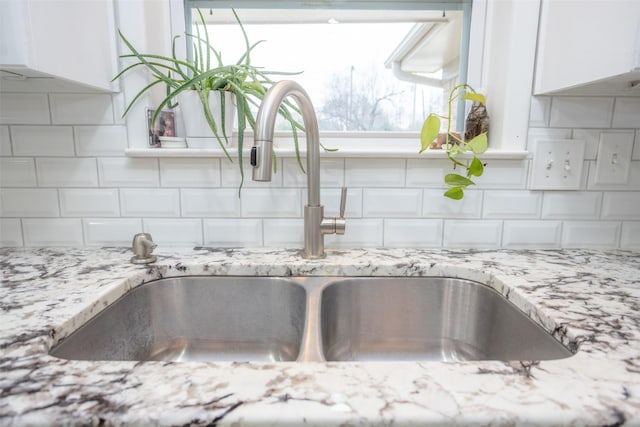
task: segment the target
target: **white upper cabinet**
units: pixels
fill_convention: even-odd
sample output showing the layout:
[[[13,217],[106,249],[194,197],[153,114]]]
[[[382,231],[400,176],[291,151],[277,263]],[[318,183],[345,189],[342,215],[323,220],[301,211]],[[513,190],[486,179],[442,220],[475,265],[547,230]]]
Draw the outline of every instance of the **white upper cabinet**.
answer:
[[[39,90],[51,90],[112,91],[118,87],[110,81],[117,71],[117,58],[113,0],[0,0],[0,89],[4,91]]]
[[[553,93],[579,95],[631,95],[640,96],[640,0],[542,0],[538,40],[534,88],[534,94],[539,95]]]

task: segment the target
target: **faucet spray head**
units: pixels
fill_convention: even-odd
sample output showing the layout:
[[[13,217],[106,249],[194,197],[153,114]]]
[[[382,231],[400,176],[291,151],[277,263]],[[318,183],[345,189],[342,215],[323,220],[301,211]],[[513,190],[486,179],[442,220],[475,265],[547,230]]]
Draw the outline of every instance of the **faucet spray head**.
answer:
[[[253,168],[252,179],[255,181],[271,181],[272,177],[272,167],[273,145],[273,140],[256,140],[251,150],[251,156],[250,161]]]

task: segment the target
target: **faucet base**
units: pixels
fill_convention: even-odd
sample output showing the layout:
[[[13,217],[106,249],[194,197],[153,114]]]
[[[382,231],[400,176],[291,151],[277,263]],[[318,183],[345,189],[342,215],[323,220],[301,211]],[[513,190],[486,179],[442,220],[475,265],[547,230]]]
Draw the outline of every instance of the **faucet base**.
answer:
[[[324,210],[323,206],[312,206],[306,205],[304,208],[304,246],[303,257],[309,259],[323,258],[326,256],[324,250],[324,236],[321,230],[321,223],[324,216]]]

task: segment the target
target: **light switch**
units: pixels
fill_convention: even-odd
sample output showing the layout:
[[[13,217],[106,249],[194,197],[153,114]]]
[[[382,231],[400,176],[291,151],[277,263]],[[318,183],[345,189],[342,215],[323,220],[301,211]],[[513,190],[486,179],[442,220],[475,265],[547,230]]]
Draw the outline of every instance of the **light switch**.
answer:
[[[600,136],[594,180],[594,185],[611,184],[624,184],[628,182],[633,148],[634,133],[607,133],[603,132]]]
[[[539,140],[536,145],[533,160],[530,188],[537,190],[576,190],[580,189],[584,160],[585,144],[585,140],[566,140]]]

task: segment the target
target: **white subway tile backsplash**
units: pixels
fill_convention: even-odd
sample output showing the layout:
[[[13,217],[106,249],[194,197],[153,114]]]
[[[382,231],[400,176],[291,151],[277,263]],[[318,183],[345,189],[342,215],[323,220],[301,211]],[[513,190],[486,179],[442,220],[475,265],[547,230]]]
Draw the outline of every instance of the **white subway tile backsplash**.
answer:
[[[299,219],[290,220],[278,219],[266,219],[263,221],[264,233],[264,245],[270,247],[293,248],[302,248],[304,245],[304,221]]]
[[[159,184],[159,173],[158,162],[156,159],[136,158],[98,158],[98,171],[100,186],[105,187],[157,187]]]
[[[53,158],[36,158],[36,166],[39,185],[43,187],[98,187],[98,178],[96,162],[94,158]]]
[[[481,177],[475,177],[473,180],[480,189],[488,188],[507,189],[525,188],[527,179],[528,164],[528,160],[504,160],[493,159],[485,161],[486,165],[484,173]],[[430,187],[445,188],[444,179],[445,175],[451,173],[463,173],[459,168],[454,170],[450,161],[445,159],[409,159],[407,162],[407,187]]]
[[[640,250],[640,222],[624,222],[622,225],[622,229],[620,246],[622,249],[635,250]]]
[[[111,95],[105,94],[67,94],[57,93],[49,95],[51,108],[52,124],[92,125],[107,124],[114,124],[114,118]]]
[[[556,248],[560,246],[562,223],[559,221],[504,221],[502,247],[511,249],[530,248]]]
[[[0,247],[18,247],[23,246],[21,219],[12,219],[0,218]]]
[[[320,161],[320,183],[321,187],[342,187],[344,184],[344,159],[322,158]],[[307,184],[307,175],[301,171],[296,158],[286,158],[281,160],[281,164],[283,177],[283,185],[286,187],[302,187],[306,188]],[[302,160],[305,170],[307,167],[305,158],[303,156]]]
[[[384,228],[383,223],[383,219],[377,219],[368,218],[364,219],[350,219],[347,224],[345,234],[343,235],[325,235],[325,248],[352,248],[375,247],[383,247],[383,234]]]
[[[108,217],[119,216],[120,212],[119,205],[118,189],[59,189],[61,215],[64,217],[70,217],[103,216]]]
[[[533,128],[529,128],[527,136],[527,150],[531,153],[535,152],[538,141],[543,140],[554,140],[571,139],[572,130],[565,128],[556,129],[552,128],[535,128],[531,127]]]
[[[32,187],[37,185],[35,167],[34,162],[32,158],[25,158],[11,157],[9,158],[0,158],[0,187]]]
[[[617,128],[633,128],[640,129],[640,98],[636,97],[620,97],[615,99],[615,105],[613,115],[613,120],[612,127]]]
[[[10,136],[9,127],[5,125],[0,125],[0,156],[11,156],[12,152]]]
[[[152,234],[155,243],[159,245],[168,246],[185,246],[189,247],[198,246],[202,246],[203,242],[202,231],[202,219],[186,219],[178,218],[176,219],[143,219],[143,227],[144,231]]]
[[[406,161],[403,159],[376,159],[372,158],[366,159],[362,158],[345,159],[345,185],[348,187],[403,187],[405,184],[405,165]]]
[[[71,157],[75,155],[74,146],[73,129],[69,126],[12,126],[11,129],[12,142],[14,155],[19,156],[66,156]]]
[[[494,191],[484,191],[483,214],[483,218],[490,218],[494,219],[505,218],[521,219],[530,218],[539,218],[542,204],[542,193],[529,191],[508,191],[494,190]]]
[[[473,180],[477,185],[479,189],[495,188],[496,189],[524,189],[527,183],[529,160],[487,160],[483,175],[480,177],[474,177]]]
[[[48,98],[46,94],[20,93],[2,93],[2,102],[0,102],[0,124],[16,125],[23,124],[50,124],[50,116]]]
[[[613,112],[614,98],[602,97],[564,97],[558,96],[553,98],[551,107],[550,124],[551,127],[593,128],[610,128],[612,117]]]
[[[102,156],[124,156],[124,150],[128,147],[127,138],[127,131],[125,126],[74,126],[76,152],[78,156],[85,157],[93,156],[97,157]]]
[[[282,217],[301,217],[302,213],[301,189],[293,189],[266,188],[262,189],[246,189],[242,191],[241,208],[242,217],[263,217],[267,218]]]
[[[406,187],[432,187],[445,188],[444,179],[445,175],[451,173],[455,172],[450,161],[443,159],[408,159],[406,171]]]
[[[172,159],[166,158],[160,160],[159,164],[160,168],[160,182],[162,187],[219,187],[221,182],[220,173],[220,159],[202,158],[178,158]]]
[[[138,233],[142,232],[142,220],[138,218],[88,218],[83,220],[83,227],[86,244],[89,246],[120,246],[131,247],[133,236]]]
[[[252,167],[250,164],[249,158],[243,158],[243,165],[244,181],[241,188],[259,188],[282,187],[283,177],[281,163],[282,159],[278,158],[278,172],[272,174],[272,180],[268,182],[252,181]],[[241,183],[241,178],[237,158],[234,157],[233,163],[224,158],[220,159],[221,187],[227,187],[238,189]]]
[[[597,219],[601,208],[602,197],[602,193],[598,192],[582,192],[560,191],[546,191],[543,197],[542,218],[547,219]]]
[[[180,216],[180,203],[179,190],[175,189],[120,189],[120,203],[122,216],[129,217],[176,217]]]
[[[601,218],[607,220],[640,220],[640,192],[606,192],[603,197],[602,214]]]
[[[368,217],[420,217],[422,209],[422,190],[418,189],[363,189],[363,216]]]
[[[495,248],[500,247],[502,234],[502,221],[490,220],[444,220],[444,230],[443,247],[480,248]]]
[[[339,216],[341,189],[333,188],[326,189],[322,188],[321,191],[321,202],[324,206],[324,212],[325,216],[330,216],[335,217]],[[350,218],[357,218],[362,217],[363,211],[363,190],[356,188],[357,189],[348,188],[345,210],[345,217]],[[303,203],[307,205],[307,192],[305,188],[303,191]]]
[[[39,218],[37,219],[23,219],[23,229],[25,246],[30,247],[54,247],[58,246],[71,247],[83,245],[83,237],[82,224],[80,219],[61,218]]]
[[[424,189],[423,214],[424,217],[435,218],[480,218],[482,210],[482,204],[483,192],[475,190],[465,190],[463,199],[459,200],[453,200],[443,196],[445,190],[434,190]]]
[[[536,127],[544,127],[549,125],[549,119],[551,103],[551,97],[543,96],[531,96],[531,102],[529,120],[529,126]]]
[[[251,247],[262,246],[263,242],[262,235],[262,219],[248,219],[230,218],[228,219],[203,219],[204,239],[204,245],[214,247]]]
[[[0,189],[0,217],[59,217],[58,194],[57,189]]]
[[[441,247],[443,235],[443,221],[438,219],[384,219],[384,247]]]
[[[133,235],[144,230],[152,233],[158,245],[171,246],[255,247],[260,246],[303,248],[303,206],[307,203],[306,177],[293,157],[279,158],[278,172],[269,183],[253,182],[248,158],[244,159],[245,178],[242,197],[238,198],[239,177],[237,160],[210,158],[131,158],[124,155],[132,133],[119,116],[123,106],[123,95],[62,93],[3,93],[0,112],[0,246],[130,246]],[[640,249],[640,99],[621,97],[534,96],[531,101],[526,149],[532,152],[539,140],[581,139],[586,141],[583,191],[528,191],[527,182],[531,160],[488,159],[484,176],[475,179],[477,185],[469,188],[460,202],[444,198],[444,176],[454,170],[449,160],[420,157],[405,158],[321,157],[321,199],[327,217],[338,216],[341,186],[348,186],[346,235],[325,235],[326,248],[380,247],[547,248],[572,247]],[[593,179],[599,143],[602,133],[624,133],[635,141],[628,184],[595,186]]]
[[[240,209],[241,201],[236,190],[228,188],[222,188],[220,189],[181,189],[181,205],[182,215],[186,217],[238,217],[240,214]]]
[[[567,221],[563,223],[562,244],[563,247],[597,248],[608,249],[617,248],[620,236],[621,223],[617,222],[593,221]]]

